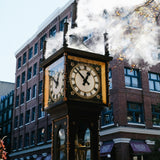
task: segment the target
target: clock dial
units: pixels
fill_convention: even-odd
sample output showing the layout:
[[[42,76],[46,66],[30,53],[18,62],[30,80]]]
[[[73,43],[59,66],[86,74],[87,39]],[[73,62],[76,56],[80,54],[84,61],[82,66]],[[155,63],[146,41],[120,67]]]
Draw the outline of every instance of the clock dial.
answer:
[[[59,99],[63,96],[64,81],[64,74],[62,69],[61,71],[57,72],[52,76],[50,78],[50,96],[53,102],[54,101],[55,101]]]
[[[96,70],[91,66],[87,64],[83,63],[79,63],[75,66],[74,66],[70,73],[70,83],[73,90],[71,94],[75,94],[74,93],[83,98],[87,98],[88,99],[92,98],[97,95],[100,89],[100,79],[98,74]]]
[[[50,101],[51,101],[55,102],[59,100],[63,97],[64,91],[64,59],[63,57],[61,58],[57,61],[53,63],[50,67],[49,74],[49,89]]]

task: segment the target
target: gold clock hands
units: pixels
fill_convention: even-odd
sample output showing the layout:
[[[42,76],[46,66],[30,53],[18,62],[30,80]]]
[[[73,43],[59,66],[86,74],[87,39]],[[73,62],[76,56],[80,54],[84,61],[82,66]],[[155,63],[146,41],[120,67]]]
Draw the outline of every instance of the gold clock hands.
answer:
[[[86,78],[83,79],[83,84],[84,86],[87,82],[88,86],[90,83],[87,81],[89,76],[90,76],[90,72],[88,70]]]

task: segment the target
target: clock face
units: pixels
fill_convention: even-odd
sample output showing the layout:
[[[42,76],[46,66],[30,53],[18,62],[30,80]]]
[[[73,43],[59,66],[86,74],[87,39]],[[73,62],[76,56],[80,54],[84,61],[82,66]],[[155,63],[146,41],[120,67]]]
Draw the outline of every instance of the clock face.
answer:
[[[91,65],[84,63],[79,63],[73,67],[70,73],[70,84],[73,90],[71,93],[73,96],[74,94],[74,93],[79,96],[83,98],[89,99],[92,98],[97,95],[100,89],[100,79],[98,74],[96,70],[96,69],[99,70],[99,68],[98,66],[95,70]]]
[[[63,97],[64,91],[64,59],[63,57],[61,58],[57,61],[53,63],[50,67],[49,74],[49,90],[50,100],[54,102],[58,101],[59,100]]]

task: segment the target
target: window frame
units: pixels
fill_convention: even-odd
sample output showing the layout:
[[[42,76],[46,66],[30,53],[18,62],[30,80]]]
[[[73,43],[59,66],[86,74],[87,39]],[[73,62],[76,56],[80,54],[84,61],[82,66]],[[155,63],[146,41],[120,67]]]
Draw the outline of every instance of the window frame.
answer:
[[[140,71],[137,69],[133,69],[126,67],[124,69],[125,85],[126,87],[139,88],[141,88],[141,80]],[[137,81],[137,86],[134,86],[133,79],[135,78]],[[126,80],[127,76],[130,80],[129,79],[130,83],[131,84],[126,84]],[[129,73],[133,73],[134,74],[129,74]]]
[[[157,105],[151,105],[152,107],[152,123],[153,125],[158,126],[160,126],[160,107],[157,103]],[[155,111],[156,108],[158,108],[159,112]],[[155,117],[155,121],[154,119]],[[155,123],[156,124],[154,124],[154,123]]]
[[[151,91],[155,91],[160,92],[160,74],[155,73],[151,72],[148,72],[148,76],[149,86],[149,90]],[[153,82],[153,89],[150,88],[150,82]],[[152,79],[151,76],[152,75],[154,75],[152,74],[156,75],[156,79]],[[156,87],[156,83],[159,83],[159,91]]]
[[[130,123],[140,124],[144,124],[144,119],[145,121],[144,117],[145,119],[144,114],[144,109],[142,104],[140,103],[131,102],[127,102],[127,122]],[[136,118],[136,113],[139,113],[138,121],[136,120],[137,116]],[[134,120],[128,120],[130,119],[129,116],[130,118],[130,113],[132,113],[132,119]],[[131,108],[131,105],[136,105],[133,107],[136,107],[135,109]],[[138,108],[139,106],[139,109],[136,109]]]
[[[104,107],[106,108],[102,110],[101,115],[101,127],[104,126],[112,124],[114,124],[114,118],[113,109],[113,105],[112,103],[110,107]],[[106,115],[107,115],[109,119],[108,122],[110,123],[105,123],[105,119]]]

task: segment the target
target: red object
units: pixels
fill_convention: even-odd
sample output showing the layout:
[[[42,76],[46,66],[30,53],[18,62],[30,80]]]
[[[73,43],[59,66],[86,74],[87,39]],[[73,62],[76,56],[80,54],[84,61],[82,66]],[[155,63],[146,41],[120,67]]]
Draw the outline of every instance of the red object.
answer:
[[[7,152],[4,150],[6,150],[3,140],[0,140],[0,158],[2,158],[4,160],[8,159],[7,158]]]

